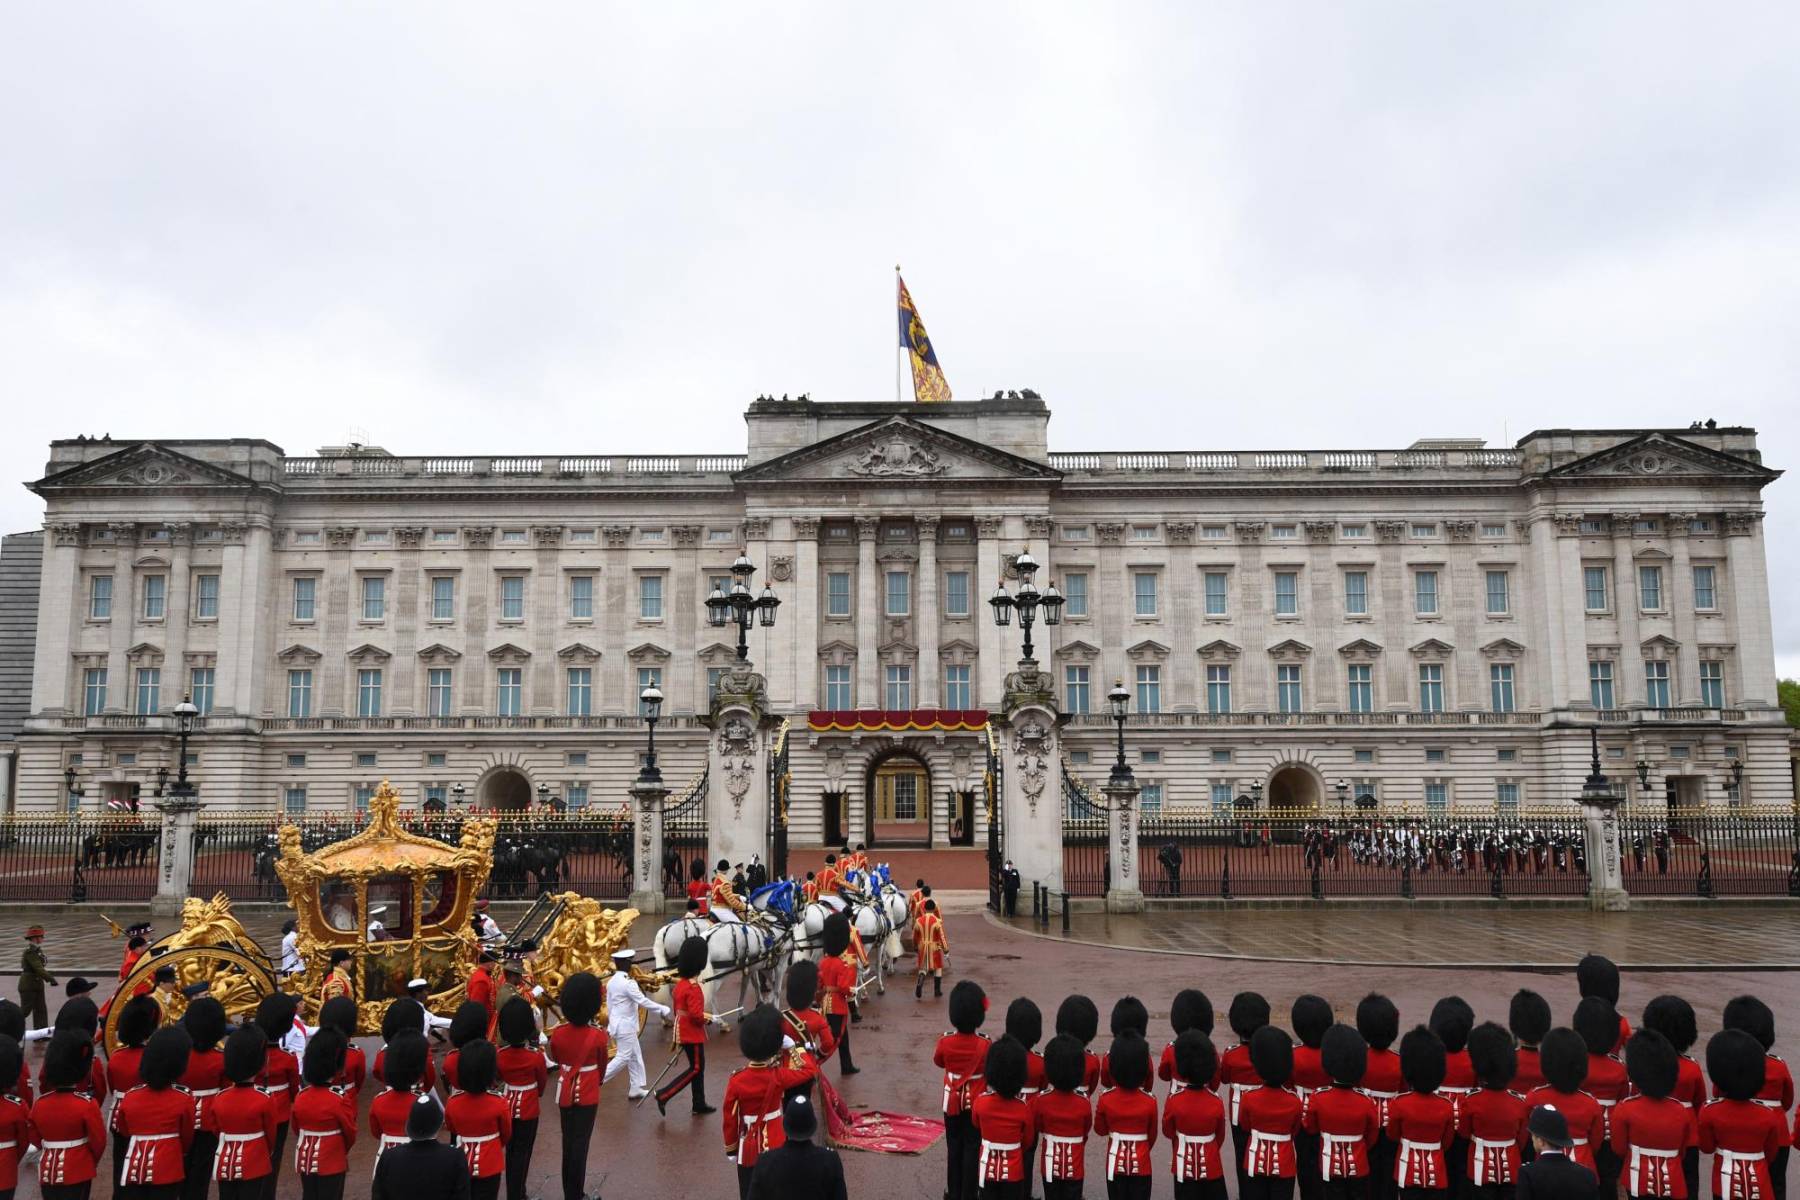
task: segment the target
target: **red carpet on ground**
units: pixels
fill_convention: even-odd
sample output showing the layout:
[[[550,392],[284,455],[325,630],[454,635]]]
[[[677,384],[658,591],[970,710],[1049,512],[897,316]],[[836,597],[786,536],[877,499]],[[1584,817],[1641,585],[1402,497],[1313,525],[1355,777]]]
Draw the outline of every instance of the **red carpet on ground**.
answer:
[[[869,854],[872,862],[878,864],[885,862],[890,866],[894,882],[904,890],[910,890],[917,879],[922,878],[936,890],[967,890],[986,889],[988,880],[985,848],[959,848],[950,849],[882,851],[871,847]],[[808,871],[817,871],[823,866],[825,854],[837,851],[821,848],[793,848],[789,855],[789,870],[802,879]]]
[[[945,1134],[942,1120],[876,1110],[853,1112],[837,1091],[822,1074],[818,1079],[822,1104],[826,1115],[831,1144],[847,1149],[896,1154],[921,1154]]]

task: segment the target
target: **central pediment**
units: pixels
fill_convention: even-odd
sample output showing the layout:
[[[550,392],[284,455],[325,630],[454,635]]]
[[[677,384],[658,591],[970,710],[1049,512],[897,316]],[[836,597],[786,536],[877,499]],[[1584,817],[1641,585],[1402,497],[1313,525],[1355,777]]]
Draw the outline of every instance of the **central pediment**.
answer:
[[[735,478],[745,484],[828,483],[840,486],[862,482],[882,484],[997,482],[1029,480],[1055,481],[1061,474],[1042,464],[932,426],[910,417],[896,415],[831,437],[748,468]]]

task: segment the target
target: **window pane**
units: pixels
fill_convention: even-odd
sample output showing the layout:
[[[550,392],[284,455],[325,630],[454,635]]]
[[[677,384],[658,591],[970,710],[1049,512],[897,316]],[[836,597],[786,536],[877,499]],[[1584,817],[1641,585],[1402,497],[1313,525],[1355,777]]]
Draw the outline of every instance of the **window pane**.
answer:
[[[1662,609],[1662,575],[1660,566],[1640,566],[1639,571],[1640,595],[1640,607],[1645,610],[1654,611]]]
[[[454,619],[454,599],[455,581],[453,577],[440,576],[431,578],[432,609],[431,618],[437,621],[448,621]]]
[[[358,671],[358,716],[363,717],[377,717],[381,715],[382,673],[380,669],[363,669]]]
[[[585,620],[593,618],[593,577],[582,575],[570,577],[570,618],[576,620]]]
[[[363,577],[362,582],[362,620],[374,621],[383,619],[385,608],[385,579],[381,577]]]
[[[1205,601],[1205,614],[1209,616],[1223,616],[1228,614],[1228,574],[1224,572],[1207,572],[1204,577]]]
[[[143,617],[148,620],[163,619],[165,608],[166,579],[162,576],[146,576],[143,581]]]
[[[946,614],[952,616],[966,616],[969,612],[969,600],[968,573],[957,571],[946,574]]]
[[[90,668],[84,671],[84,713],[89,716],[98,715],[105,709],[107,701],[107,668]]]
[[[964,665],[953,665],[946,667],[944,706],[953,709],[967,710],[971,707],[970,667]]]
[[[1437,571],[1416,571],[1415,576],[1415,612],[1420,615],[1432,615],[1438,613]]]
[[[189,695],[192,702],[202,715],[210,714],[213,706],[215,672],[214,668],[192,668],[190,672]]]
[[[1504,571],[1487,571],[1486,576],[1486,611],[1491,614],[1504,614],[1510,611],[1509,596],[1509,574]]]
[[[1615,707],[1614,700],[1612,663],[1603,661],[1589,662],[1591,703],[1597,709],[1611,709]]]
[[[453,693],[451,668],[434,668],[428,671],[428,715],[434,717],[447,717],[452,715]]]
[[[1277,572],[1274,577],[1275,593],[1275,614],[1280,615],[1297,615],[1297,572]]]
[[[1724,708],[1723,675],[1723,663],[1715,661],[1699,663],[1699,676],[1702,706],[1713,708]]]
[[[218,613],[220,576],[212,574],[203,574],[196,576],[195,617],[199,619],[217,619]]]
[[[139,715],[154,715],[159,711],[160,689],[160,668],[139,668],[136,672],[136,685],[135,712]]]
[[[1147,572],[1134,573],[1134,614],[1141,617],[1153,617],[1157,614],[1156,574]]]
[[[885,707],[890,710],[902,711],[911,709],[911,667],[890,665],[886,667],[884,672],[885,690]]]
[[[829,616],[844,617],[850,616],[850,577],[848,573],[830,573],[827,578],[828,583],[827,596],[827,612]]]
[[[1086,714],[1090,712],[1090,693],[1089,670],[1087,666],[1070,665],[1065,667],[1065,707],[1072,714]]]
[[[310,577],[293,579],[293,619],[297,621],[309,621],[314,620],[316,587],[316,580]]]
[[[640,618],[647,620],[658,620],[662,618],[663,608],[662,577],[653,575],[639,577],[640,603]]]
[[[90,619],[100,620],[109,619],[111,615],[113,588],[113,578],[109,575],[96,575],[90,580]]]
[[[1278,710],[1284,713],[1297,713],[1302,711],[1301,667],[1296,664],[1282,664],[1277,667]]]
[[[1345,613],[1352,615],[1364,615],[1368,614],[1367,589],[1367,573],[1362,571],[1351,571],[1344,574],[1345,598]]]
[[[522,715],[522,671],[517,668],[502,668],[497,671],[497,713],[501,716],[512,717]]]
[[[1509,713],[1515,711],[1514,698],[1513,666],[1509,664],[1492,664],[1490,668],[1490,698],[1492,711],[1499,713]]]
[[[1351,711],[1364,713],[1372,711],[1372,667],[1365,664],[1353,664],[1348,667],[1349,706]]]
[[[1420,693],[1419,706],[1421,712],[1433,713],[1442,712],[1444,703],[1442,675],[1443,669],[1441,664],[1421,664],[1419,668],[1419,689]]]
[[[1065,575],[1064,588],[1065,601],[1064,614],[1068,616],[1080,617],[1088,615],[1088,575],[1084,572],[1075,572]]]
[[[640,697],[638,701],[638,711],[640,718],[646,715],[644,703],[641,698],[642,692],[652,687],[661,690],[661,669],[652,667],[640,667],[637,671],[637,691]]]
[[[851,669],[847,666],[827,666],[826,671],[826,709],[834,711],[843,711],[854,708],[851,691]]]
[[[1160,713],[1160,668],[1156,666],[1138,666],[1136,670],[1137,698],[1137,710],[1142,713]]]
[[[312,672],[308,670],[289,670],[288,675],[288,716],[296,718],[310,717],[312,684]]]
[[[1645,661],[1646,693],[1646,702],[1650,708],[1670,708],[1670,681],[1669,662],[1660,660]]]
[[[886,613],[890,616],[904,616],[910,614],[910,574],[906,572],[886,572]]]
[[[508,576],[501,579],[501,620],[518,621],[523,620],[524,608],[525,578],[518,576]]]
[[[1585,609],[1591,612],[1604,611],[1608,608],[1607,595],[1607,578],[1606,569],[1602,567],[1590,567],[1584,569]]]
[[[1208,665],[1206,671],[1208,712],[1214,714],[1225,714],[1232,712],[1231,689],[1231,668],[1227,665]]]
[[[1694,604],[1697,609],[1713,610],[1717,608],[1717,598],[1715,584],[1715,569],[1711,564],[1693,567]]]

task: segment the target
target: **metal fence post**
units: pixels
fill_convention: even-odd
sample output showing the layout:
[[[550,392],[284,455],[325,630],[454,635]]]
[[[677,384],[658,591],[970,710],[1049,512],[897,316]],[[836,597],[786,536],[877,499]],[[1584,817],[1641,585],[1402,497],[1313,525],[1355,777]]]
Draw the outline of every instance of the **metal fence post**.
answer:
[[[1220,894],[1221,899],[1231,900],[1230,871],[1230,855],[1229,844],[1227,844],[1222,859]]]
[[[1061,893],[1062,908],[1061,919],[1061,928],[1064,933],[1070,932],[1070,918],[1069,895],[1066,891]]]

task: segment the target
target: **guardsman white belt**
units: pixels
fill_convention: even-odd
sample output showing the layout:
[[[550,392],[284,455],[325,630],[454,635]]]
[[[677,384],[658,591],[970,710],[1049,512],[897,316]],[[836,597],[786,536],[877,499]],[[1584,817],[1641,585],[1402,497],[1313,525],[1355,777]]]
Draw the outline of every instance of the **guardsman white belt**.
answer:
[[[1196,1135],[1177,1132],[1175,1152],[1174,1177],[1177,1182],[1203,1179],[1205,1146],[1216,1142],[1216,1135]]]

